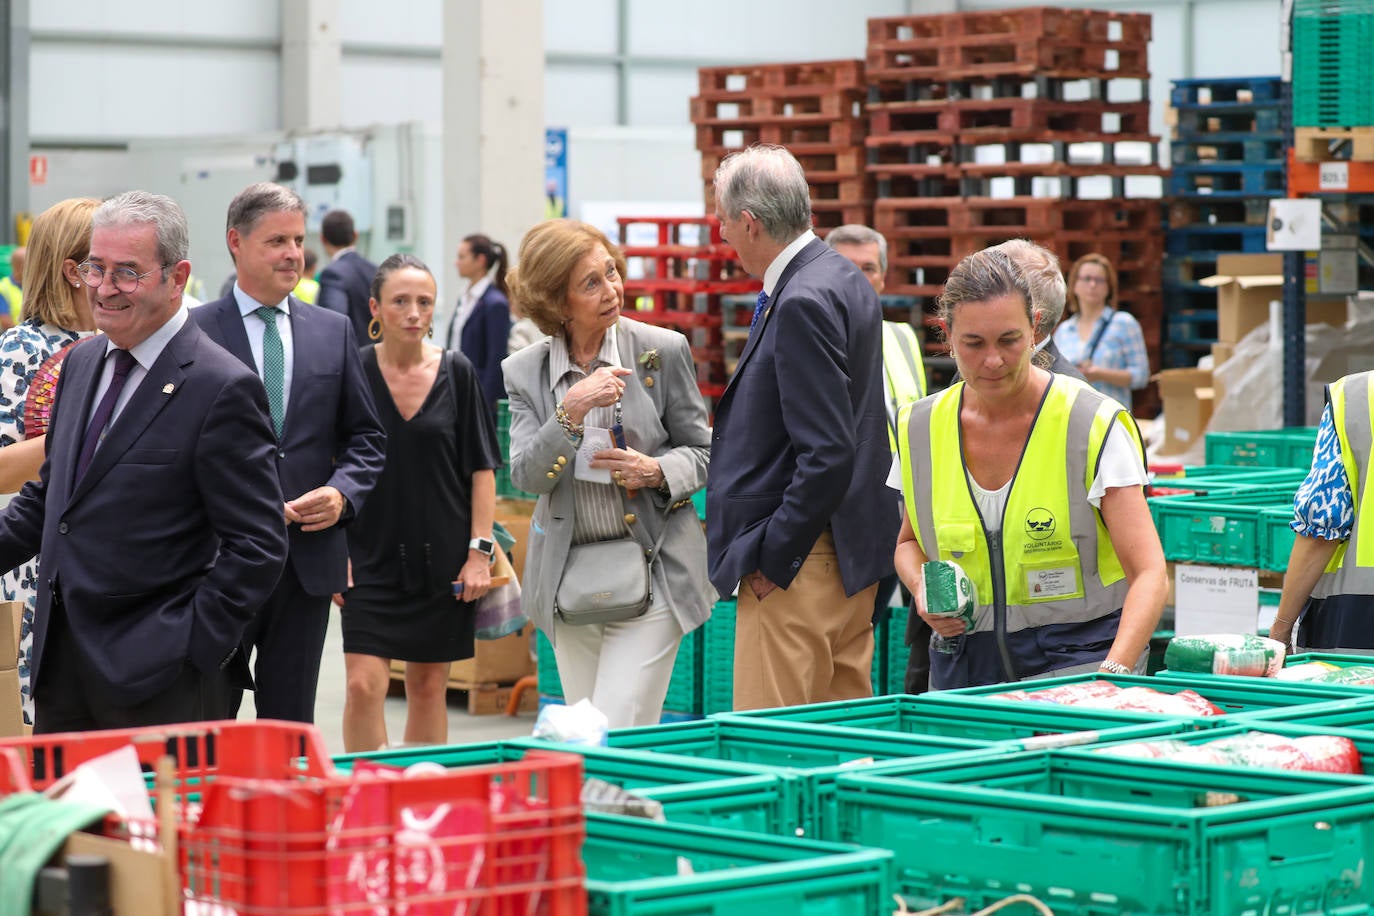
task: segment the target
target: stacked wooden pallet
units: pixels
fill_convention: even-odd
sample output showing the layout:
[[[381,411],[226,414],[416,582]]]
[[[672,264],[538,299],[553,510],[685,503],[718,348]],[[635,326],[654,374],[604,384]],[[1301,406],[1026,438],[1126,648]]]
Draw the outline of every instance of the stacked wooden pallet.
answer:
[[[1147,44],[1150,38],[1150,15],[1049,8],[870,19],[866,68],[870,133],[866,140],[868,171],[876,179],[875,227],[889,238],[888,291],[926,297],[938,295],[950,271],[966,254],[1014,236],[1031,239],[1053,249],[1067,265],[1094,250],[1112,259],[1120,275],[1119,301],[1140,320],[1156,367],[1160,345],[1163,171],[1156,162],[1156,138],[1149,133]]]

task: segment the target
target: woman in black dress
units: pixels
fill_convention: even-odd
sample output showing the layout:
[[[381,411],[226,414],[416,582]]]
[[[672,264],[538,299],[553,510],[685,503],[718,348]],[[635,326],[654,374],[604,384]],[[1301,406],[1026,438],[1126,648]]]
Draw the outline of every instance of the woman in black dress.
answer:
[[[439,744],[447,742],[446,689],[450,662],[473,656],[473,603],[489,590],[495,496],[494,468],[501,463],[495,432],[474,368],[462,354],[429,344],[436,293],[435,281],[426,266],[413,256],[398,254],[385,259],[373,280],[371,306],[374,330],[380,327],[381,342],[363,349],[362,358],[387,435],[386,463],[382,476],[348,530],[353,584],[345,594],[342,615],[347,684],[343,733],[347,752],[375,750],[387,744],[383,710],[392,658],[406,661],[407,722],[403,741],[409,744]]]

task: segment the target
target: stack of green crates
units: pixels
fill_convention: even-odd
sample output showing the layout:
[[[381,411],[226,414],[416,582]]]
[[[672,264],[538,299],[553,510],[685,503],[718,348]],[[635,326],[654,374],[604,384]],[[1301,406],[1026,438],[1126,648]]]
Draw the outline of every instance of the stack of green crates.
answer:
[[[511,481],[509,469],[510,461],[510,416],[508,400],[502,399],[497,402],[496,424],[498,443],[502,460],[502,466],[496,470],[496,494],[498,498],[517,499],[535,499],[534,494],[530,494],[516,488]]]
[[[1305,470],[1310,467],[1317,434],[1317,427],[1297,427],[1275,430],[1207,433],[1205,439],[1205,459],[1207,465],[1220,465],[1274,468],[1297,468]]]
[[[1374,95],[1369,89],[1368,69],[1374,57],[1374,0],[1296,0],[1293,13],[1293,122],[1295,126],[1347,128],[1374,125]]]
[[[1210,493],[1200,496],[1184,495],[1149,498],[1148,502],[1167,560],[1260,568],[1267,568],[1280,546],[1273,541],[1282,533],[1275,529],[1275,520],[1291,520],[1296,484],[1288,487],[1256,487],[1252,489]],[[1282,558],[1286,565],[1287,552]]]

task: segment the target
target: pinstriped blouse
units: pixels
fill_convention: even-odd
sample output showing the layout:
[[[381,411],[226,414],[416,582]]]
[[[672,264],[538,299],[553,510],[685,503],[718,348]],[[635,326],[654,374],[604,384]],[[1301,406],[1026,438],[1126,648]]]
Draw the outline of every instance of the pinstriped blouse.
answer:
[[[623,502],[617,485],[596,483],[580,480],[574,476],[572,480],[574,499],[574,510],[572,543],[576,545],[621,538],[630,535],[624,520]],[[552,339],[549,351],[550,383],[556,402],[562,402],[570,388],[588,374],[573,364],[568,354],[566,338],[560,335]],[[606,333],[598,355],[591,363],[591,372],[602,366],[619,366],[617,327],[612,326]],[[615,422],[614,407],[593,407],[583,419],[587,427],[610,428]],[[580,460],[574,455],[573,462]]]

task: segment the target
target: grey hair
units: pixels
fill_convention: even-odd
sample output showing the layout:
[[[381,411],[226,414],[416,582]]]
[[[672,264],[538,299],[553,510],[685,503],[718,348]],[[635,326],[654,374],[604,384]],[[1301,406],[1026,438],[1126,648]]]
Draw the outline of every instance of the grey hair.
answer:
[[[951,327],[954,310],[963,304],[985,302],[1007,295],[1019,295],[1024,302],[1027,321],[1033,325],[1032,296],[1027,277],[1005,251],[993,247],[965,256],[950,273],[943,292],[937,300],[937,315],[947,329]]]
[[[1050,334],[1062,318],[1066,303],[1067,287],[1057,256],[1046,248],[1024,239],[1011,239],[992,248],[1008,255],[1020,271],[1025,274],[1030,291],[1032,308],[1042,310],[1035,328],[1038,335]]]
[[[829,231],[824,239],[832,249],[841,244],[854,245],[864,245],[876,243],[878,247],[880,270],[886,275],[888,263],[888,244],[886,238],[874,229],[860,224],[846,224]]]
[[[180,205],[170,197],[139,190],[133,190],[114,196],[101,203],[92,216],[92,228],[110,228],[134,224],[151,224],[155,230],[157,253],[164,280],[168,268],[187,258],[189,247],[189,232],[186,217]]]
[[[787,244],[812,227],[810,192],[802,165],[782,146],[755,145],[726,157],[715,172],[714,185],[719,207],[727,218],[736,219],[746,210],[759,220],[770,237],[777,242]]]
[[[303,199],[294,191],[281,185],[270,182],[259,182],[249,186],[235,196],[228,208],[226,229],[236,229],[242,236],[251,233],[258,220],[268,213],[281,212],[298,212],[305,216],[308,209]]]

